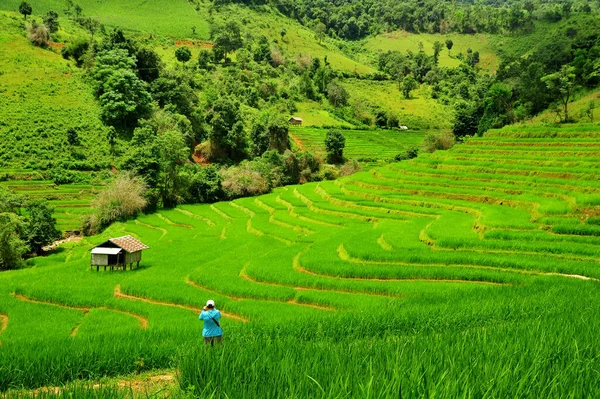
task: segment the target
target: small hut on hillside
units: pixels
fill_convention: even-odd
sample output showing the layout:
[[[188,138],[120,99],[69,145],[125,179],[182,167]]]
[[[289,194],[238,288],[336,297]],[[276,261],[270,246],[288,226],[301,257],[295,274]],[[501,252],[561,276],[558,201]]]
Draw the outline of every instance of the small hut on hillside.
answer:
[[[289,120],[289,124],[294,126],[298,126],[302,125],[303,121],[301,118],[295,117],[291,117]]]
[[[128,235],[116,238],[112,238],[107,241],[100,244],[91,250],[91,269],[95,266],[97,271],[103,266],[105,271],[109,266],[111,270],[122,267],[124,271],[129,263],[131,271],[135,262],[138,268],[142,255],[142,250],[150,248],[140,241]]]

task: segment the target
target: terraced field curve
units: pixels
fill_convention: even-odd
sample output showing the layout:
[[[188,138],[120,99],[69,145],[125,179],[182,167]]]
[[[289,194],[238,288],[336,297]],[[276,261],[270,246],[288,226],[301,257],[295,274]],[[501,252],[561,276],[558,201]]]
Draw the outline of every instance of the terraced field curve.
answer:
[[[545,136],[534,130],[528,132],[494,131],[481,138],[474,138],[448,151],[441,151],[333,181],[283,188],[259,198],[242,198],[229,202],[195,206],[185,205],[112,227],[101,236],[66,244],[55,255],[35,260],[37,268],[0,277],[0,309],[3,313],[23,312],[20,303],[27,298],[39,298],[28,306],[64,305],[88,313],[90,309],[105,309],[138,319],[129,328],[167,329],[176,324],[184,330],[201,328],[196,316],[207,299],[214,299],[224,315],[224,329],[233,323],[269,320],[281,323],[312,315],[371,309],[463,296],[497,295],[542,281],[570,280],[583,285],[600,278],[600,185],[596,173],[600,168],[600,129],[590,128],[588,137],[566,129],[548,132]],[[89,248],[109,236],[133,234],[149,245],[139,270],[108,273],[89,271]],[[94,324],[117,315],[99,314],[74,331],[79,335],[92,334],[100,328]],[[27,328],[26,321],[13,317],[3,336],[8,340]],[[72,333],[73,317],[48,319],[48,323],[64,324],[61,334]]]

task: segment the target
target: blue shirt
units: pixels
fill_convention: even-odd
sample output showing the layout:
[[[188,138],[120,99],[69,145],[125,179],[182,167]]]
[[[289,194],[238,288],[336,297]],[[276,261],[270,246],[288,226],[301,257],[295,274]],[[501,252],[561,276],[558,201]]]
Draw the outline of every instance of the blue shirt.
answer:
[[[204,327],[202,333],[203,337],[215,337],[223,335],[223,331],[215,322],[215,320],[218,321],[221,319],[221,315],[220,311],[216,309],[206,311],[204,310],[199,314],[199,319],[204,321]]]

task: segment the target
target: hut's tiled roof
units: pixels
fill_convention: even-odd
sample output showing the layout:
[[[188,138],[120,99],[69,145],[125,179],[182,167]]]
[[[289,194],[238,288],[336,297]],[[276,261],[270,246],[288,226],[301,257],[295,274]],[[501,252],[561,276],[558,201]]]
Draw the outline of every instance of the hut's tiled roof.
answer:
[[[118,246],[122,248],[126,251],[130,253],[150,248],[138,240],[131,236],[127,235],[122,237],[115,238],[111,238],[109,241]]]

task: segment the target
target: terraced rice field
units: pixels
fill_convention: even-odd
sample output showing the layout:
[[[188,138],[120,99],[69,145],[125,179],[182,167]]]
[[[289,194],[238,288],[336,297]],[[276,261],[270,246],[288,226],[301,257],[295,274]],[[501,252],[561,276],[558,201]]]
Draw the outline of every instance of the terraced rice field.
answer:
[[[52,256],[35,260],[36,268],[0,274],[0,369],[0,390],[16,385],[33,386],[80,377],[128,372],[172,364],[174,352],[196,348],[201,327],[196,315],[208,297],[224,312],[223,326],[229,343],[213,356],[201,351],[182,365],[182,386],[209,387],[202,393],[231,393],[242,372],[257,390],[267,384],[261,377],[276,378],[292,396],[313,392],[318,398],[332,392],[356,395],[368,388],[351,376],[362,371],[374,378],[374,389],[385,397],[407,386],[418,387],[407,396],[434,392],[482,394],[488,392],[498,397],[560,397],[567,391],[583,397],[599,391],[596,376],[600,355],[597,345],[600,238],[600,129],[562,130],[540,134],[533,129],[528,132],[496,131],[453,148],[334,181],[282,188],[269,195],[201,206],[182,206],[113,226],[102,235],[66,245]],[[149,245],[139,270],[124,272],[89,272],[89,249],[107,237],[132,234]],[[66,356],[64,363],[36,378],[16,371],[22,366],[30,372],[41,370],[54,356]],[[222,386],[212,386],[203,373],[204,367],[218,368]],[[56,345],[38,355],[22,349],[36,342]],[[280,368],[261,368],[260,363],[284,362]],[[73,352],[103,360],[93,365]],[[286,375],[288,366],[297,376]]]
[[[426,133],[422,131],[369,130],[341,130],[346,138],[346,146],[344,150],[344,156],[347,158],[375,160],[391,160],[398,154],[411,147],[420,147]],[[328,129],[307,127],[305,128],[291,128],[290,132],[297,146],[306,151],[314,152],[323,156],[326,155],[324,141]]]
[[[54,217],[57,221],[57,228],[63,231],[71,231],[80,230],[83,219],[92,212],[91,203],[94,195],[99,188],[88,184],[79,184],[57,185],[52,181],[43,180],[33,172],[27,170],[7,169],[0,169],[0,176],[5,173],[13,178],[21,178],[24,180],[14,180],[0,181],[0,187],[10,190],[32,199],[41,198],[47,199],[54,210]]]

